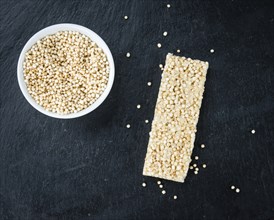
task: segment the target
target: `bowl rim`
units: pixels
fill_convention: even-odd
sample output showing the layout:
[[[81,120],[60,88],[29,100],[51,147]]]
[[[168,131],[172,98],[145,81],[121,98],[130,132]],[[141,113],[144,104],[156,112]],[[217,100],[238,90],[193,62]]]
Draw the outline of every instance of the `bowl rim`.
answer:
[[[20,54],[17,66],[17,78],[19,85],[20,89],[24,96],[31,106],[40,112],[46,115],[54,118],[63,119],[70,119],[80,117],[85,115],[91,112],[101,105],[109,94],[113,85],[115,74],[115,67],[113,57],[111,52],[109,48],[103,39],[97,34],[93,31],[83,26],[77,24],[67,23],[62,23],[58,24],[52,25],[40,30],[31,37],[24,46]],[[28,92],[26,84],[24,80],[23,65],[25,59],[25,55],[28,50],[39,40],[49,35],[59,32],[60,31],[77,31],[87,36],[94,42],[103,50],[107,57],[109,64],[110,68],[109,77],[107,85],[105,89],[98,99],[87,108],[75,113],[65,114],[64,115],[52,112],[46,110],[40,105],[36,102]]]

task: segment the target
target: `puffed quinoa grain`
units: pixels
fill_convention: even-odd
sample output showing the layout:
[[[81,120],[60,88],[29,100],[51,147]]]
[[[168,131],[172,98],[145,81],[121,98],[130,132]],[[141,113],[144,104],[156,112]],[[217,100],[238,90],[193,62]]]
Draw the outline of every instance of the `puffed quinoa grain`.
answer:
[[[154,119],[152,123],[152,129],[150,133],[150,137],[143,171],[143,175],[157,177],[180,182],[184,182],[186,176],[188,171],[195,139],[196,127],[198,120],[204,89],[205,80],[208,67],[208,63],[203,61],[188,59],[170,54],[168,54],[166,60],[155,110]]]
[[[110,71],[109,64],[106,56],[102,49],[98,47],[96,43],[86,36],[78,32],[72,31],[60,31],[55,34],[44,37],[31,47],[26,54],[23,68],[24,76],[28,91],[34,100],[46,110],[60,114],[68,114],[78,112],[88,107],[96,101],[103,93],[107,85]]]

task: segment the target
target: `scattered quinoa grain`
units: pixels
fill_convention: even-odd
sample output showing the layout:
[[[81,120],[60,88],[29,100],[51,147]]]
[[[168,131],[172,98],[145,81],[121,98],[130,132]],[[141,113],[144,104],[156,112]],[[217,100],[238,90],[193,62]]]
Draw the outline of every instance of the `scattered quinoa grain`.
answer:
[[[196,166],[195,171],[199,171],[199,168],[197,167]]]
[[[126,57],[128,57],[128,58],[132,55],[129,53],[130,52],[126,53]]]
[[[255,134],[256,131],[254,129],[250,132],[253,134]]]
[[[163,67],[163,64],[159,64],[160,69],[164,68]]]
[[[212,49],[211,48],[210,53],[214,53],[214,49]]]
[[[163,32],[163,36],[167,36],[169,34],[166,32],[167,31]]]
[[[235,193],[237,193],[241,192],[240,191],[239,187],[238,189],[237,187],[235,191],[237,192]]]
[[[170,8],[172,6],[169,4],[167,4],[167,8]]]
[[[127,124],[126,127],[129,128],[132,126],[129,124]]]
[[[234,184],[233,186],[232,184],[231,189],[234,190],[235,188]]]
[[[180,51],[181,50],[177,49],[177,53],[180,53]]]
[[[198,160],[200,158],[197,156],[195,156],[195,160]]]
[[[201,148],[205,148],[205,145],[203,144],[201,144]]]
[[[150,86],[153,84],[151,82],[147,82],[147,85]]]
[[[193,167],[197,167],[197,164],[193,164]]]
[[[174,195],[173,198],[175,201],[177,199],[177,195]]]
[[[160,183],[159,188],[163,188],[163,185],[161,184]]]
[[[162,194],[166,194],[166,191],[164,190],[162,190]]]
[[[161,43],[158,43],[157,46],[159,48],[163,47],[162,46]]]
[[[149,123],[149,120],[145,120],[145,123]]]
[[[190,166],[189,169],[192,170],[193,168],[193,166]]]
[[[202,167],[205,168],[206,168],[206,164],[203,164]]]
[[[160,185],[161,183],[161,181],[157,181],[157,184]]]
[[[146,187],[146,183],[144,181],[142,184],[143,187]]]
[[[196,171],[195,169],[194,174],[196,174],[197,176],[198,172],[197,169]]]
[[[137,106],[137,109],[140,109],[141,107],[141,105],[139,103]]]
[[[128,18],[128,16],[124,16],[124,19],[127,20]]]

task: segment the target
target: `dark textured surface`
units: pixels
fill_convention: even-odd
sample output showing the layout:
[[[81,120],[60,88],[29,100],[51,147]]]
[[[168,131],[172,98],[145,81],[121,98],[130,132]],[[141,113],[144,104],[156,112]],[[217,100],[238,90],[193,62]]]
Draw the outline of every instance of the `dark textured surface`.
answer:
[[[0,133],[0,219],[33,219],[37,220],[76,219],[254,219],[274,219],[274,135],[273,131],[274,117],[273,91],[274,71],[274,1],[217,1],[192,0],[188,1],[106,1],[65,1],[55,0],[35,1],[25,0],[19,1],[0,0],[0,64],[1,68],[0,97],[1,128]],[[95,31],[107,42],[113,54],[116,66],[116,76],[114,86],[108,98],[96,111],[79,119],[67,120],[57,120],[43,115],[31,107],[20,92],[16,76],[16,66],[20,52],[27,40],[39,30],[50,25],[65,22],[70,22],[85,26]],[[163,196],[156,184],[156,179],[141,176],[150,128],[150,124],[144,124],[145,119],[152,119],[160,81],[159,63],[163,63],[167,52],[175,52],[178,47],[183,55],[208,61],[210,66],[195,145],[194,155],[199,155],[199,164],[206,162],[207,168],[197,175],[189,174],[185,183],[181,184],[164,181],[167,194]],[[231,184],[240,187],[241,191],[238,195],[230,189]],[[126,51],[132,54],[130,60],[125,57]],[[198,146],[205,142],[206,147],[203,151]],[[150,80],[154,83],[151,88],[145,84]],[[142,189],[141,184],[145,180],[148,186]],[[167,30],[169,35],[165,38],[161,34]],[[155,47],[158,42],[162,43],[162,49]],[[178,195],[178,201],[171,199],[174,194]],[[139,103],[143,106],[139,111],[135,108]],[[131,129],[124,128],[127,123],[132,124]],[[250,133],[251,129],[257,130],[255,136]],[[130,16],[126,22],[123,18],[124,14]],[[211,48],[216,49],[214,54],[208,53]],[[171,9],[166,8],[167,3],[171,4]]]

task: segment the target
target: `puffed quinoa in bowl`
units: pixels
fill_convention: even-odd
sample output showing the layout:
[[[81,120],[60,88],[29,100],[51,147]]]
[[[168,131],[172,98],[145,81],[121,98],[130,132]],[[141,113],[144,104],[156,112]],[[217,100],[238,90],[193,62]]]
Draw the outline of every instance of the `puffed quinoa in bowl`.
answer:
[[[112,55],[106,43],[94,32],[82,26],[73,24],[56,24],[43,29],[34,35],[25,45],[20,55],[17,68],[17,75],[20,88],[27,101],[35,108],[43,114],[56,118],[66,119],[79,117],[89,113],[98,107],[105,99],[108,95],[113,84],[115,68]]]

